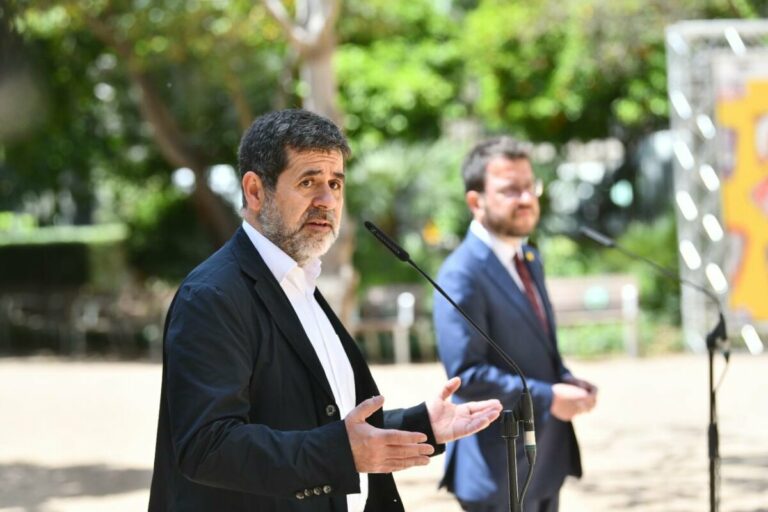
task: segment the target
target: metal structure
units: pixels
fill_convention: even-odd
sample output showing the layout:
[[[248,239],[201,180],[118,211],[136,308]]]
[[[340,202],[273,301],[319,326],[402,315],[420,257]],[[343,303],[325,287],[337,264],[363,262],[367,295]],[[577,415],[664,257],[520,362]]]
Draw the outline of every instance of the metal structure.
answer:
[[[751,291],[756,284],[746,279],[764,280],[768,262],[753,252],[768,247],[768,179],[752,178],[750,174],[768,165],[768,21],[716,20],[678,23],[669,27],[666,34],[668,80],[674,160],[675,193],[681,278],[694,286],[681,286],[684,335],[688,346],[697,351],[707,350],[709,358],[709,412],[708,439],[709,465],[709,511],[718,512],[720,503],[720,455],[713,356],[722,348],[728,358],[726,323],[737,327],[751,353],[762,352],[763,345],[753,324],[757,321],[768,323],[768,314],[761,299]],[[752,272],[751,276],[737,275],[745,269]],[[741,182],[749,184],[742,189],[734,186]],[[732,292],[733,283],[740,287]]]
[[[757,332],[768,332],[768,325],[756,323],[747,315],[729,309],[729,277],[733,262],[734,241],[724,227],[721,197],[721,183],[724,169],[729,167],[735,157],[729,150],[723,131],[718,125],[716,112],[717,98],[715,63],[726,60],[738,67],[746,59],[758,57],[768,67],[768,20],[708,20],[681,22],[668,27],[666,33],[667,61],[671,127],[673,139],[675,191],[681,277],[710,288],[717,294],[723,304],[731,332],[740,334],[750,351],[756,353],[764,349]],[[681,291],[683,326],[686,345],[700,353],[706,349],[706,334],[718,320],[717,307],[707,296],[694,289],[684,286]]]

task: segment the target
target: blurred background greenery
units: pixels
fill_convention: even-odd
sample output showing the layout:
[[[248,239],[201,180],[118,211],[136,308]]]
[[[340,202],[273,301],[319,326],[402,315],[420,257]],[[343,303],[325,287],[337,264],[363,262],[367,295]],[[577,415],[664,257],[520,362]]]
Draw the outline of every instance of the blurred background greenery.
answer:
[[[432,273],[463,236],[469,220],[458,170],[463,154],[475,138],[494,133],[510,133],[533,141],[536,168],[547,184],[541,229],[535,236],[550,275],[574,276],[618,272],[635,273],[640,286],[642,352],[680,348],[678,286],[611,251],[601,250],[575,236],[578,225],[589,225],[618,238],[623,246],[674,270],[678,265],[671,182],[664,32],[666,25],[683,19],[750,18],[768,15],[768,6],[760,0],[678,0],[664,3],[629,0],[545,0],[538,2],[487,0],[298,0],[294,2],[227,0],[119,0],[11,1],[0,4],[0,288],[5,326],[0,328],[0,351],[22,354],[40,349],[93,351],[100,349],[142,355],[158,342],[163,309],[179,280],[232,234],[239,206],[236,154],[240,134],[256,115],[277,108],[314,105],[322,89],[305,74],[327,57],[334,67],[319,78],[331,89],[332,105],[321,112],[342,124],[352,145],[347,194],[348,215],[355,225],[353,263],[358,275],[358,299],[376,284],[421,283],[417,274],[391,257],[362,229],[362,220],[372,220],[401,242],[415,260]],[[622,350],[616,326],[563,328],[564,352],[588,355]],[[324,37],[309,43],[297,36],[309,11],[327,15]],[[430,294],[425,292],[419,309],[428,315]]]

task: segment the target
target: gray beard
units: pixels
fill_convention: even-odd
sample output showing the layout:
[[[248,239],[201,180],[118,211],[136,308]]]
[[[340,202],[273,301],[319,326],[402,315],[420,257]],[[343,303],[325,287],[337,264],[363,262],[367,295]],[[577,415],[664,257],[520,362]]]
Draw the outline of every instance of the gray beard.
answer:
[[[257,219],[262,227],[262,234],[297,262],[301,267],[313,258],[318,258],[328,251],[338,236],[338,229],[332,212],[317,208],[309,208],[301,218],[298,226],[294,231],[285,225],[272,196],[267,192],[263,206],[257,215]],[[321,235],[302,232],[303,225],[310,220],[321,219],[331,223],[332,229],[329,233]]]

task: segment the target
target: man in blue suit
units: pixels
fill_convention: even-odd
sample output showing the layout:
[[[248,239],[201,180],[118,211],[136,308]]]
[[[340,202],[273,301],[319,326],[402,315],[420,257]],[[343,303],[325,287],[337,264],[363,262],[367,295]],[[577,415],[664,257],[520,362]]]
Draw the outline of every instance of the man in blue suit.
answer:
[[[575,415],[589,411],[595,405],[597,390],[592,384],[573,376],[564,365],[557,346],[554,316],[544,283],[543,269],[538,252],[524,242],[537,225],[540,213],[538,201],[542,188],[534,175],[526,144],[504,136],[481,142],[474,147],[462,165],[467,204],[474,216],[466,238],[444,263],[437,281],[520,367],[526,376],[533,401],[538,452],[534,474],[525,498],[525,512],[554,512],[558,511],[559,491],[567,475],[581,476],[580,454],[571,421]],[[514,409],[522,390],[521,380],[444,298],[436,294],[434,309],[439,354],[449,376],[460,376],[463,384],[453,399],[458,402],[491,398],[499,398],[506,409]],[[472,512],[498,512],[509,510],[506,452],[499,421],[480,433],[448,444],[445,474],[441,484],[457,496],[464,510]],[[522,450],[517,450],[520,490],[529,466]]]

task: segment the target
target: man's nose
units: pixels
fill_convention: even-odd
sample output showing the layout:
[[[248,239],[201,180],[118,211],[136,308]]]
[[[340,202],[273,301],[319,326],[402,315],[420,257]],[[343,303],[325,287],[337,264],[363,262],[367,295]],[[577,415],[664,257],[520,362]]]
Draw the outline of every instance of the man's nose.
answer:
[[[526,189],[521,191],[518,196],[518,202],[532,202],[536,197],[533,191],[529,190]]]
[[[313,206],[320,208],[331,209],[335,208],[338,204],[339,198],[337,197],[339,193],[328,184],[324,184],[318,188],[317,192],[313,198]]]

